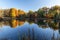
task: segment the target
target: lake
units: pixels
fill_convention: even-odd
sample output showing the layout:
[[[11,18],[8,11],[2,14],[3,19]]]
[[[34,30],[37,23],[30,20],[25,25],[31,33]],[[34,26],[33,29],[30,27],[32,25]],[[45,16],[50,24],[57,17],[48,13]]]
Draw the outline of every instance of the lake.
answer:
[[[29,19],[25,20],[13,20],[1,21],[0,24],[0,40],[60,40],[60,24],[59,26],[60,22],[59,21],[50,19],[46,20],[42,20],[32,19]]]

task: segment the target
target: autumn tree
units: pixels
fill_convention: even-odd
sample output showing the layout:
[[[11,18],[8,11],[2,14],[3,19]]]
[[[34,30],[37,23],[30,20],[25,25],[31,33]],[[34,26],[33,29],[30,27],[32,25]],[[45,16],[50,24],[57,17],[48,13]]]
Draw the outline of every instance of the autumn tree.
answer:
[[[10,19],[9,24],[12,28],[16,28],[18,25],[18,20],[11,20]]]
[[[49,11],[49,13],[53,15],[52,17],[57,18],[59,17],[60,13],[60,6],[56,5],[56,6],[51,7]]]
[[[22,10],[18,10],[18,14],[20,18],[24,18],[25,16],[25,12]]]
[[[38,15],[38,17],[44,17],[44,15],[48,13],[48,9],[50,8],[44,7],[42,8],[37,11]]]
[[[9,13],[10,9],[5,9],[4,12],[4,17],[9,17]]]
[[[9,14],[10,12],[10,17],[15,18],[17,15],[18,17],[18,10],[14,8],[11,8]]]

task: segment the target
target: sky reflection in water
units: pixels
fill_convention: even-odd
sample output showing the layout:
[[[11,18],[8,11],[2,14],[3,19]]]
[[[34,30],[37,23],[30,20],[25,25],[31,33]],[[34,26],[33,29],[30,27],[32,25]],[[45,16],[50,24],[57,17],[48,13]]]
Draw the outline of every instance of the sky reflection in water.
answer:
[[[17,27],[16,28],[12,28],[8,25],[4,25],[1,27],[0,28],[0,40],[23,40],[23,37],[26,38],[24,40],[29,40],[27,39],[32,40],[50,40],[54,39],[55,40],[59,40],[60,37],[59,30],[55,30],[49,27],[45,28],[43,28],[39,25],[38,25],[35,23],[31,23],[31,24],[28,22],[24,22],[24,24],[20,26],[21,25],[17,25]],[[40,26],[40,27],[39,28],[39,26]]]

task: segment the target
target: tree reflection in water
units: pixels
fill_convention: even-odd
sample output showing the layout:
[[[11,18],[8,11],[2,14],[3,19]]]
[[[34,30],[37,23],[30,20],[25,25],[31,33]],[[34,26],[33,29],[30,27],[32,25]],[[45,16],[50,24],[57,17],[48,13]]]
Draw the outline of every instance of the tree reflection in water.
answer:
[[[39,20],[38,19],[32,19],[30,20],[30,19],[26,19],[26,20],[9,20],[9,21],[2,21],[2,22],[0,22],[0,25],[2,27],[3,25],[9,25],[11,28],[16,28],[17,26],[21,26],[24,25],[25,22],[28,22],[30,24],[34,23],[37,24],[38,26],[42,28],[47,28],[50,27],[51,29],[53,29],[53,30],[59,30],[59,34],[60,34],[60,22],[57,22],[57,20],[48,19],[48,20],[41,20],[39,19]],[[23,35],[21,37],[19,36],[19,40],[21,39],[21,40],[37,40],[37,38],[35,37],[34,28],[32,28],[32,38],[31,38],[31,30],[28,28],[28,33],[30,33],[28,34],[28,37],[26,36],[26,33],[23,33]],[[56,39],[54,38],[55,34],[53,33],[53,36],[52,39]],[[19,31],[20,32],[20,31]],[[18,34],[19,35],[19,34]]]

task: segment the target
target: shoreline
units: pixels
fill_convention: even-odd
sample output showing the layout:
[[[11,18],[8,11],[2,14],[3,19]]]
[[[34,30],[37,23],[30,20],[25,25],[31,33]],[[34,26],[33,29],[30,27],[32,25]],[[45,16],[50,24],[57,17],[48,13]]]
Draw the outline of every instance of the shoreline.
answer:
[[[21,20],[28,19],[32,20],[30,19],[42,20],[50,20],[48,19],[55,20],[60,20],[60,19],[54,18],[41,18],[35,17],[37,18],[32,18],[26,17],[28,18],[24,17],[26,18],[16,18],[12,17],[14,18],[8,17],[2,17],[4,18],[0,18],[0,21],[5,20]]]

